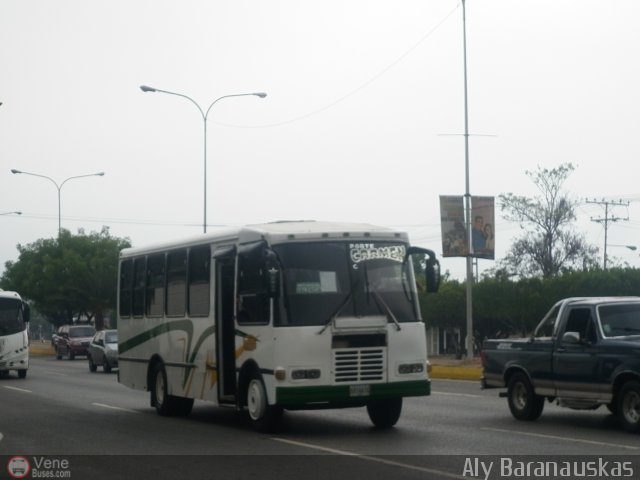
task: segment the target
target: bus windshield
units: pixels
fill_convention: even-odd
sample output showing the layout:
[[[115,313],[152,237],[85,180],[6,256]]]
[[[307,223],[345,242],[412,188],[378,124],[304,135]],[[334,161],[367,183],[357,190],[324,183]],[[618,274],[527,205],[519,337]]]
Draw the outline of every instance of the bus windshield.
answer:
[[[23,320],[20,301],[15,299],[0,298],[0,335],[9,335],[24,331],[25,329],[25,324]]]
[[[386,316],[390,322],[418,322],[413,285],[408,276],[409,268],[404,264],[406,249],[405,244],[386,242],[327,242],[311,244],[285,244],[273,246],[282,265],[284,290],[284,310],[275,321],[275,325],[325,325],[336,317]]]

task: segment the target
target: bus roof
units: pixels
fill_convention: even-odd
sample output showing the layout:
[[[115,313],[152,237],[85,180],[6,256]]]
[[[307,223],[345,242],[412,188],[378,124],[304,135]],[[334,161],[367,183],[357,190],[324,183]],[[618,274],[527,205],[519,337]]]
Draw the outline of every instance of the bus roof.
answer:
[[[133,256],[142,253],[148,253],[166,250],[171,248],[186,247],[209,243],[222,244],[226,243],[243,244],[263,240],[272,245],[299,241],[339,239],[344,240],[364,241],[376,239],[408,241],[408,236],[405,232],[384,227],[361,223],[324,222],[316,221],[281,221],[269,223],[250,225],[222,229],[212,232],[182,239],[164,242],[143,247],[134,247],[121,250],[121,257]]]

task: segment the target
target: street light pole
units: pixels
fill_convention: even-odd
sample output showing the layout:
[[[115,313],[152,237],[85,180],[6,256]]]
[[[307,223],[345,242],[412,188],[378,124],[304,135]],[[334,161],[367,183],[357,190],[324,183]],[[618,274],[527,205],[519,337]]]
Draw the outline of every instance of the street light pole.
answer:
[[[58,200],[58,236],[60,236],[61,230],[61,190],[65,183],[70,180],[75,179],[94,176],[104,176],[104,172],[95,173],[69,177],[64,180],[59,184],[54,180],[50,177],[44,175],[22,171],[15,169],[10,170],[14,174],[22,174],[34,176],[44,178],[52,182],[55,186],[57,190]]]
[[[160,92],[185,98],[194,104],[201,115],[203,121],[204,153],[204,203],[203,226],[204,234],[207,230],[207,121],[208,115],[214,105],[220,100],[225,98],[245,96],[256,96],[260,98],[264,98],[268,95],[263,92],[257,92],[236,94],[224,95],[214,100],[209,106],[206,111],[192,98],[184,94],[155,88],[149,86],[143,85],[139,88],[144,92]]]
[[[471,215],[470,173],[469,170],[469,142],[467,76],[466,25],[466,17],[465,0],[462,0],[463,28],[463,55],[464,77],[464,117],[465,161],[465,210],[467,242],[468,246],[466,260],[466,325],[467,333],[466,344],[467,358],[472,359],[474,355],[474,347],[472,310],[473,259],[471,255],[472,246]]]

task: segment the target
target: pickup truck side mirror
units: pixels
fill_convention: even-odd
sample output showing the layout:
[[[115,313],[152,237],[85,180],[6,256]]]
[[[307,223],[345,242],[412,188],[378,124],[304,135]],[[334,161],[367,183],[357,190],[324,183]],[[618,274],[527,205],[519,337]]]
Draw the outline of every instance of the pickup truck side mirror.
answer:
[[[580,338],[580,334],[577,332],[568,331],[570,332],[565,332],[562,337],[562,341],[563,343],[574,344],[578,344],[582,343]]]

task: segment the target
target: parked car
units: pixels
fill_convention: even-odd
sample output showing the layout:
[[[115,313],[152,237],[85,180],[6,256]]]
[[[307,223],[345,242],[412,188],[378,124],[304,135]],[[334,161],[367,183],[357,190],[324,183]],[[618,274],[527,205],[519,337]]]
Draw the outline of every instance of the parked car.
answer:
[[[64,356],[68,356],[69,360],[74,360],[77,355],[86,356],[88,352],[88,348],[91,340],[96,331],[94,327],[90,325],[65,325],[60,328],[55,346],[56,358],[60,359]]]
[[[51,346],[55,349],[57,339],[60,335],[60,334],[62,327],[58,327],[54,333],[52,333],[51,340]]]
[[[96,333],[90,343],[88,349],[88,353],[89,371],[96,372],[98,365],[102,365],[104,373],[110,373],[112,369],[118,367],[118,334],[117,330],[103,330]]]

